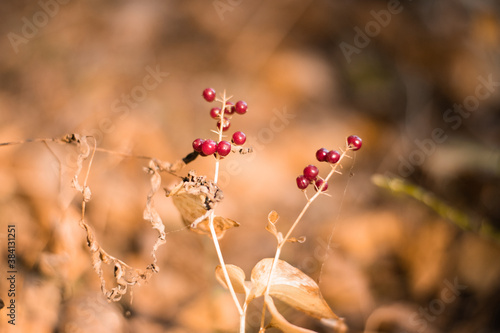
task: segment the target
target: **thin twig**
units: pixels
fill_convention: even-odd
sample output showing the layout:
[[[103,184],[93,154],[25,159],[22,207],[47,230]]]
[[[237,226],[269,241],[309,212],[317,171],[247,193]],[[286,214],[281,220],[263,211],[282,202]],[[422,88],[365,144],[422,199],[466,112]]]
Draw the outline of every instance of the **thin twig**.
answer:
[[[345,157],[351,157],[346,154],[350,149],[345,149],[347,150],[343,151],[337,163],[331,165],[332,168],[322,184],[317,190],[317,192],[309,199],[306,195],[307,201],[305,205],[283,239],[278,245],[276,251],[269,274],[268,280],[264,294],[264,298],[269,296],[272,278],[273,273],[279,260],[280,255],[283,247],[287,242],[294,230],[316,198],[324,194],[323,191],[324,186],[328,183],[328,180],[332,177],[334,173],[340,173],[336,170],[341,164],[342,159]],[[261,322],[259,332],[264,332],[265,317],[266,309],[266,304],[264,301],[263,308],[261,318]]]
[[[245,329],[245,325],[241,323],[241,318],[245,319],[245,313],[243,309],[240,304],[229,276],[219,244],[216,232],[215,233],[214,223],[215,211],[211,210],[209,217],[209,226],[212,238],[217,254],[227,285],[240,316],[240,333],[244,333]],[[226,97],[225,89],[221,100],[217,99],[222,103],[221,118],[221,125],[218,131],[219,138],[218,142],[222,141],[223,124],[224,114],[227,101],[232,97]],[[220,164],[220,158],[217,154],[216,158],[214,178],[214,184],[217,184],[219,172]]]

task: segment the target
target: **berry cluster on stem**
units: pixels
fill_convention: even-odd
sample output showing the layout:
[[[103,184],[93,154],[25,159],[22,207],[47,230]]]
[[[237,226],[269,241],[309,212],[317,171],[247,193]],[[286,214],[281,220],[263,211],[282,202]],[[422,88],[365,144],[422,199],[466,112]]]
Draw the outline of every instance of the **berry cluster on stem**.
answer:
[[[242,115],[247,112],[248,107],[246,101],[239,101],[234,104],[228,100],[232,97],[227,97],[225,90],[220,99],[216,97],[215,89],[207,88],[202,93],[203,98],[208,102],[217,101],[221,103],[221,107],[215,107],[210,110],[210,117],[217,120],[216,131],[214,131],[218,136],[218,141],[207,139],[198,138],[194,140],[192,145],[195,152],[203,156],[215,155],[215,173],[213,182],[217,185],[220,160],[233,151],[241,150],[241,146],[245,144],[246,140],[246,136],[243,132],[239,131],[234,132],[231,137],[231,142],[223,140],[223,133],[228,130],[231,124],[231,119],[234,114]],[[246,312],[240,305],[224,262],[214,225],[215,212],[212,209],[209,216],[209,226],[211,235],[224,276],[226,283],[240,315],[240,332],[245,332],[245,320]]]
[[[231,119],[234,114],[242,115],[246,113],[248,109],[248,106],[246,102],[241,100],[233,104],[224,94],[221,100],[216,97],[216,91],[211,88],[206,88],[202,94],[203,98],[208,102],[218,101],[222,103],[222,107],[213,107],[210,111],[210,117],[216,120],[217,133],[219,136],[217,143],[215,140],[198,138],[194,140],[192,144],[193,150],[203,156],[213,155],[219,159],[225,157],[231,153],[233,146],[242,146],[246,141],[246,136],[242,131],[237,131],[232,134],[231,142],[222,139],[222,134],[230,128],[231,123]]]
[[[297,187],[301,190],[306,190],[309,185],[312,183],[317,191],[325,191],[328,189],[328,185],[327,181],[319,177],[319,169],[314,165],[309,165],[304,168],[303,173],[296,178]],[[321,148],[316,151],[316,159],[320,162],[326,162],[333,166],[338,163],[345,154],[345,151],[341,154],[336,150],[329,150],[325,148]],[[360,149],[362,145],[362,139],[355,135],[352,135],[346,138],[346,149],[355,151]]]
[[[331,168],[328,174],[324,179],[319,177],[319,169],[313,165],[309,165],[304,168],[303,174],[297,177],[297,185],[301,190],[305,191],[310,184],[314,184],[315,188],[317,192],[309,199],[306,194],[307,201],[302,210],[284,237],[279,242],[269,274],[268,282],[266,288],[264,296],[265,297],[269,296],[273,274],[280,256],[283,247],[289,239],[298,224],[315,199],[327,189],[328,181],[334,173],[339,173],[338,168],[342,159],[347,156],[347,153],[351,150],[355,151],[360,149],[362,145],[362,141],[358,136],[352,135],[346,139],[346,149],[340,153],[335,150],[328,150],[325,148],[320,148],[316,153],[316,159],[320,162],[326,162],[330,164]],[[264,303],[262,312],[260,328],[262,332],[264,328],[266,303]]]

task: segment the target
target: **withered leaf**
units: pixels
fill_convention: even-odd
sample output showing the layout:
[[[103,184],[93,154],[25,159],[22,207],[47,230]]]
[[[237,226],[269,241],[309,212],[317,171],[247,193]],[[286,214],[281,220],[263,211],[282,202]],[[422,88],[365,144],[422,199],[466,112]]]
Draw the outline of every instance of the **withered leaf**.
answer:
[[[339,319],[330,308],[322,296],[317,283],[303,272],[282,260],[278,260],[272,275],[269,293],[272,296],[277,298],[291,306],[309,315],[319,319],[325,318],[330,319]],[[273,258],[266,258],[257,263],[253,269],[251,275],[251,280],[253,284],[252,292],[256,297],[264,295],[269,278],[269,273],[273,263]]]
[[[245,273],[240,267],[230,264],[225,265],[232,285],[236,293],[247,294],[249,290],[247,286],[247,282],[245,280]],[[224,287],[228,290],[228,288],[221,264],[216,267],[216,277],[219,283]]]
[[[296,237],[291,237],[287,239],[287,242],[296,243],[304,243],[306,241],[306,237],[304,236],[300,236],[302,237],[294,238]]]
[[[274,304],[273,299],[269,296],[265,296],[265,302],[267,307],[272,317],[270,322],[268,326],[271,327],[277,328],[284,332],[291,333],[316,333],[316,332],[306,329],[300,327],[292,324],[285,319],[279,312]]]
[[[167,192],[167,196],[172,198],[174,204],[180,213],[184,224],[194,231],[203,234],[210,234],[209,221],[209,214],[223,198],[223,193],[214,182],[207,180],[205,176],[196,176],[195,171],[190,171],[183,181],[175,186],[171,191]],[[214,217],[214,227],[218,238],[221,238],[227,229],[239,226],[238,223],[230,219],[219,216]]]
[[[269,222],[273,224],[273,225],[276,224],[279,218],[279,214],[275,211],[271,211],[268,215],[268,218]]]
[[[279,217],[278,213],[275,211],[271,211],[268,215],[268,223],[265,229],[275,236],[279,244],[280,243],[281,243],[283,239],[283,237],[282,233],[277,230],[276,226],[277,220],[278,222]]]
[[[328,327],[335,329],[335,332],[342,333],[344,333],[348,331],[348,327],[345,323],[343,318],[335,319],[336,318],[326,319],[324,318],[319,321],[325,326]]]

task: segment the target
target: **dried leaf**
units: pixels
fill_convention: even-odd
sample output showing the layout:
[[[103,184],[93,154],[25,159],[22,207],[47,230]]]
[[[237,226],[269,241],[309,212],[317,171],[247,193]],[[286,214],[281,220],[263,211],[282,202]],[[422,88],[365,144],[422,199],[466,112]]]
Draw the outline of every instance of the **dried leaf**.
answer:
[[[230,280],[235,292],[243,294],[248,294],[249,290],[246,284],[244,271],[239,267],[231,264],[227,264],[226,267]],[[228,289],[223,271],[222,266],[218,265],[216,268],[216,277],[219,283],[224,287]]]
[[[91,253],[92,263],[94,270],[97,274],[101,282],[101,289],[103,293],[109,301],[119,301],[126,292],[127,292],[128,286],[132,286],[148,280],[154,272],[157,272],[157,268],[153,265],[148,266],[145,271],[133,268],[122,261],[108,254],[99,244],[91,227],[82,219],[79,224],[85,229],[87,236],[87,244]],[[104,278],[103,264],[114,266],[114,274],[116,282],[116,286],[108,290],[106,286],[106,282]]]
[[[79,154],[77,158],[77,168],[74,176],[72,180],[72,185],[75,189],[83,194],[85,202],[88,202],[89,198],[85,195],[85,184],[80,184],[79,180],[78,178],[83,168],[83,162],[89,157],[91,150],[89,145],[85,136],[79,137],[78,135],[77,143],[79,151]]]
[[[161,185],[161,177],[159,173],[161,169],[154,161],[150,161],[148,172],[151,174],[151,189],[148,195],[144,216],[159,233],[158,238],[152,249],[153,262],[147,266],[145,270],[134,269],[122,261],[108,254],[99,244],[91,227],[85,220],[85,211],[86,203],[90,201],[91,197],[91,193],[90,189],[86,184],[87,176],[81,185],[78,178],[83,168],[83,162],[90,157],[87,175],[88,176],[94,155],[90,155],[91,150],[85,136],[72,135],[65,138],[70,142],[74,142],[78,143],[79,153],[77,160],[77,169],[72,181],[73,186],[83,194],[82,205],[82,214],[80,222],[80,226],[86,231],[87,240],[87,244],[90,250],[93,267],[101,282],[101,289],[104,295],[111,301],[119,301],[127,291],[129,286],[133,286],[149,279],[153,273],[157,273],[159,270],[157,264],[156,252],[159,246],[165,243],[166,236],[163,224],[159,215],[154,207],[153,197]],[[103,265],[109,265],[114,267],[115,286],[108,290],[106,286],[103,269]],[[95,152],[95,148],[91,151]]]
[[[288,240],[287,238],[287,242],[296,243],[304,243],[306,241],[306,237],[304,236],[300,236],[302,237],[294,238],[296,237],[290,237]]]
[[[171,191],[167,192],[167,196],[172,198],[174,204],[181,214],[184,224],[194,231],[203,234],[210,234],[209,221],[209,214],[223,198],[223,194],[216,184],[209,180],[204,176],[196,176],[194,171],[190,171],[183,181],[175,186]],[[239,226],[238,223],[230,219],[219,216],[214,217],[214,227],[218,238],[221,238],[227,229]]]
[[[278,232],[276,227],[275,224],[274,224],[270,221],[269,221],[266,227],[266,230],[273,234],[273,235],[277,236]]]
[[[281,243],[283,239],[283,237],[282,233],[277,230],[276,226],[277,220],[278,222],[279,217],[278,213],[275,211],[271,211],[268,216],[268,223],[266,227],[266,230],[273,234],[276,238],[279,244],[280,243]]]
[[[275,211],[271,211],[268,215],[268,221],[274,225],[275,224],[276,224],[279,218],[279,214]]]
[[[277,298],[291,306],[309,315],[319,319],[325,318],[330,319],[339,319],[330,308],[322,296],[317,283],[303,272],[282,260],[278,260],[272,275],[270,286],[269,294]],[[273,258],[267,258],[260,261],[252,270],[251,279],[253,286],[252,292],[256,297],[264,295],[269,278],[269,273],[273,263]]]
[[[348,331],[348,327],[345,323],[343,318],[335,319],[336,318],[326,319],[325,318],[320,320],[323,325],[327,327],[333,328],[336,332],[341,333],[345,333]]]
[[[147,200],[145,209],[143,213],[143,218],[151,223],[152,228],[158,231],[158,237],[153,247],[151,254],[153,258],[153,262],[151,266],[156,273],[159,269],[156,264],[157,262],[156,252],[160,246],[166,243],[166,238],[165,227],[162,221],[160,216],[156,210],[154,206],[154,202],[153,198],[156,193],[161,185],[161,177],[160,173],[161,168],[155,160],[151,160],[149,164],[149,170],[148,170],[151,175],[150,184],[151,182],[151,189],[147,196]]]
[[[273,300],[270,296],[266,296],[265,301],[266,305],[270,312],[272,317],[268,327],[272,327],[277,328],[284,332],[291,333],[317,333],[314,331],[308,330],[292,324],[285,319],[278,311],[274,304]]]

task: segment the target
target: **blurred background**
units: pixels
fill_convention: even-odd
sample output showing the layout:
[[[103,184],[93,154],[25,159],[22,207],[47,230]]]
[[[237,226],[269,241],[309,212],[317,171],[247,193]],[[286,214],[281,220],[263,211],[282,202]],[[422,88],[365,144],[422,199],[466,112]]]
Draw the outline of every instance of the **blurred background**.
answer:
[[[248,276],[258,260],[275,255],[274,236],[265,231],[269,211],[276,210],[281,216],[278,228],[286,232],[306,201],[294,182],[305,166],[315,162],[324,176],[330,167],[316,163],[315,153],[318,148],[339,149],[351,133],[363,138],[363,146],[330,182],[328,194],[315,201],[294,234],[307,236],[306,244],[287,244],[281,257],[319,282],[323,295],[335,313],[344,318],[351,332],[500,332],[500,150],[500,5],[494,1],[256,1],[234,0],[196,1],[3,1],[0,5],[0,143],[36,138],[58,138],[70,133],[94,136],[101,148],[174,162],[189,153],[194,138],[213,138],[215,123],[209,116],[210,105],[200,95],[207,86],[249,103],[247,115],[234,117],[229,132],[244,131],[254,154],[227,157],[222,164],[220,184],[225,196],[216,213],[240,222],[241,226],[227,232],[221,243],[226,262],[240,266]],[[213,278],[217,260],[210,238],[187,231],[170,199],[159,192],[154,201],[168,232],[166,244],[158,252],[160,272],[117,303],[107,303],[100,292],[99,280],[92,267],[84,232],[79,226],[81,197],[71,186],[77,153],[77,147],[50,142],[0,146],[0,297],[7,305],[7,225],[16,225],[16,326],[9,325],[6,308],[0,310],[0,332],[236,332],[239,319],[229,295]],[[97,152],[88,178],[93,197],[87,207],[86,220],[93,226],[100,244],[111,254],[142,270],[151,262],[150,251],[157,235],[142,218],[150,177],[143,171],[146,161]],[[330,332],[316,320],[287,309],[283,312],[294,323],[319,332]],[[178,174],[183,177],[190,169],[213,178],[213,158],[198,158]],[[257,300],[250,310],[246,331],[258,332],[260,304]],[[180,179],[165,173],[161,186],[171,189]]]

